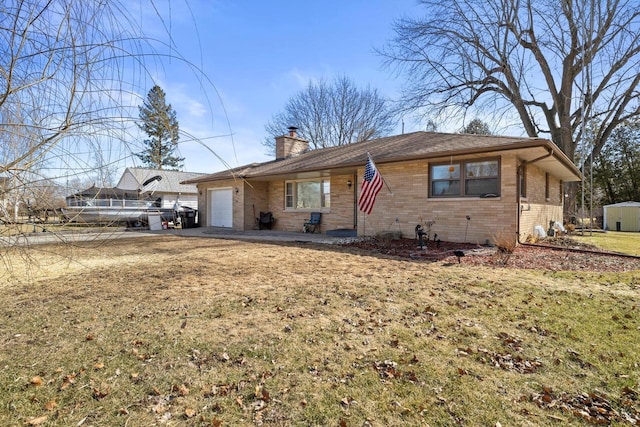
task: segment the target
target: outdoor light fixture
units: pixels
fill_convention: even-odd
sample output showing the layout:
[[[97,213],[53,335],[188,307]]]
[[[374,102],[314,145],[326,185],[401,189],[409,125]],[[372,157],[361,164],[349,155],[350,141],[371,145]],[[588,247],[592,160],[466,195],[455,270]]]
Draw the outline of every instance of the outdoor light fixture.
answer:
[[[235,193],[238,194],[239,192],[239,191],[238,187],[235,187]]]
[[[352,182],[349,178],[349,180],[347,180],[347,184],[348,188],[351,188],[352,184]]]

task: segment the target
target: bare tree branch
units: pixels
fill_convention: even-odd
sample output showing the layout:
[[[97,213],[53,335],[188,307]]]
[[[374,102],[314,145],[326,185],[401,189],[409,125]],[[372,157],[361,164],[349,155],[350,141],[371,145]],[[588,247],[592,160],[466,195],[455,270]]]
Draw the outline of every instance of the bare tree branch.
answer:
[[[640,5],[632,0],[612,0],[585,2],[580,0],[454,0],[445,2],[437,0],[421,0],[425,17],[401,19],[395,23],[395,37],[381,53],[390,69],[406,77],[407,83],[402,99],[405,110],[422,111],[427,115],[463,112],[471,107],[500,116],[509,111],[517,117],[528,136],[547,134],[571,159],[580,145],[582,124],[598,117],[602,122],[601,129],[588,151],[598,154],[614,128],[624,120],[638,117],[640,53]]]
[[[275,151],[274,138],[283,134],[289,126],[296,126],[301,137],[308,140],[312,149],[316,149],[362,141],[387,135],[394,127],[396,120],[387,100],[378,95],[377,91],[368,87],[363,89],[357,88],[351,80],[346,77],[338,77],[331,83],[324,81],[316,83],[310,82],[306,89],[290,99],[282,112],[275,115],[265,128],[269,135],[262,144],[271,152]]]

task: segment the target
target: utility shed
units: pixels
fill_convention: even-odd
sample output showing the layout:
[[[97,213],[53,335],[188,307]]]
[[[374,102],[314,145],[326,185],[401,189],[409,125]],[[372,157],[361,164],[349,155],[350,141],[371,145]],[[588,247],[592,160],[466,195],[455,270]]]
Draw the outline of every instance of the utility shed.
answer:
[[[640,202],[628,201],[604,206],[603,208],[604,230],[632,232],[640,232]]]

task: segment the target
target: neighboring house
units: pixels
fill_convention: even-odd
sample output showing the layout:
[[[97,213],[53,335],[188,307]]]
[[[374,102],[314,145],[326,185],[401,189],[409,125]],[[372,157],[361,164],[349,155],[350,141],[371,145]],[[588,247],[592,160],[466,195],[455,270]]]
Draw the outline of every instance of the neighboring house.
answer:
[[[414,237],[416,225],[434,221],[430,231],[443,241],[485,243],[499,236],[523,240],[534,233],[534,226],[548,228],[550,221],[563,221],[563,182],[580,181],[581,173],[556,145],[546,139],[418,132],[322,149],[309,151],[307,141],[298,138],[293,127],[289,134],[276,138],[276,160],[220,172],[185,181],[198,187],[200,225],[246,230],[256,228],[256,219],[261,211],[271,211],[276,219],[273,230],[301,231],[304,222],[312,211],[322,212],[322,230],[356,230],[358,236],[369,236],[388,231],[399,231],[406,237]],[[386,184],[378,195],[370,216],[358,210],[357,203],[368,152],[374,161]]]
[[[605,205],[603,208],[603,228],[606,230],[621,231],[627,231],[636,232],[640,231],[640,202],[629,201],[620,203]]]
[[[180,171],[139,168],[130,167],[125,169],[121,178],[116,186],[117,189],[130,192],[141,192],[152,195],[154,199],[160,199],[159,203],[161,208],[173,208],[175,203],[179,206],[186,206],[198,210],[198,205],[197,188],[195,184],[184,184],[183,181],[199,178],[207,174]],[[145,182],[159,175],[161,179],[156,179],[144,186]]]

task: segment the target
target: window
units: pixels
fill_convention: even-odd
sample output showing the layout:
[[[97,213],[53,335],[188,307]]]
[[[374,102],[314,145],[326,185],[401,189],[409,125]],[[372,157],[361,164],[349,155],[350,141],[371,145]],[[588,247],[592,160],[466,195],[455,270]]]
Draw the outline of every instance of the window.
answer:
[[[451,164],[449,165],[442,165],[432,166],[431,171],[431,182],[432,196],[455,196],[460,195],[460,164]]]
[[[490,195],[497,196],[500,194],[499,178],[499,171],[500,167],[498,159],[492,160],[477,160],[456,162],[452,162],[448,164],[434,165],[430,165],[430,183],[431,197],[477,197]]]
[[[519,179],[520,197],[524,198],[528,197],[526,195],[526,166],[523,164],[520,168]]]
[[[545,199],[548,201],[550,198],[550,177],[549,173],[545,173]]]
[[[313,209],[330,208],[330,180],[306,180],[304,181],[290,181],[285,183],[285,207],[291,209],[304,209],[308,210]]]

